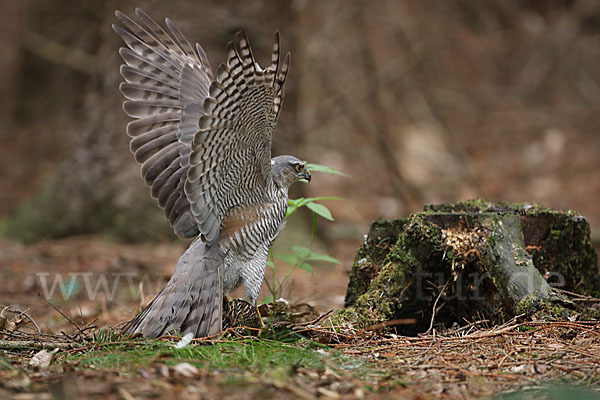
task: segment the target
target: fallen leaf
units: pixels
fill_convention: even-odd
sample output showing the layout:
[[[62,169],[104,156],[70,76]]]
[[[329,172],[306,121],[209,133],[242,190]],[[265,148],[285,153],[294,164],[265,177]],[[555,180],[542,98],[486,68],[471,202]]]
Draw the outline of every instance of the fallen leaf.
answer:
[[[527,364],[520,364],[522,365],[515,366],[510,369],[512,371],[510,372],[519,373],[525,373],[527,369]]]
[[[47,368],[51,364],[54,354],[60,350],[57,348],[50,352],[46,350],[42,350],[37,353],[30,359],[29,364],[34,367],[42,369]]]
[[[122,387],[118,387],[118,392],[120,396],[123,400],[135,400],[135,399],[127,390]]]
[[[17,328],[17,323],[21,322],[16,319],[16,316],[9,320],[8,315],[8,310],[10,306],[5,306],[0,312],[0,330],[4,330],[8,332],[12,332],[16,330]]]
[[[7,316],[6,309],[7,311],[8,307],[6,307],[1,310],[0,311],[0,330],[6,330],[6,325],[8,321],[7,318]]]
[[[198,375],[199,373],[198,369],[194,366],[188,363],[183,362],[185,363],[180,363],[173,366],[173,370],[183,376],[188,377],[192,377]]]
[[[321,387],[317,389],[317,392],[328,398],[332,398],[335,399],[340,398],[340,395],[337,393],[327,389]]]

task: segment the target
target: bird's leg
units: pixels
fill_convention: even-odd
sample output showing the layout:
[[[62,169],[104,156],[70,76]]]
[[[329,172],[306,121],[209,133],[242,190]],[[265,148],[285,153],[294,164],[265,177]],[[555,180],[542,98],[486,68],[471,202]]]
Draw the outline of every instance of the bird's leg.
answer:
[[[260,312],[258,304],[258,298],[260,293],[261,285],[255,285],[244,282],[244,286],[246,298],[248,299],[250,304],[253,306],[258,318],[258,323],[261,330],[263,328],[267,325],[265,325]],[[262,276],[260,282],[262,284]]]
[[[262,329],[266,327],[263,320],[262,319],[258,304],[255,303],[254,306],[255,310],[257,314],[259,325],[260,329]]]

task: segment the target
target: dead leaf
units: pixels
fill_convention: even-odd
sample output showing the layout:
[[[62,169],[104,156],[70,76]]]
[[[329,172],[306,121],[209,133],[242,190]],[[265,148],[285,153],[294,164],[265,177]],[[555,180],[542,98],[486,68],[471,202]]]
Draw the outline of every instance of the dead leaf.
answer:
[[[42,369],[47,368],[51,364],[54,354],[60,350],[57,348],[50,352],[46,350],[42,350],[37,353],[30,359],[29,364],[34,367]]]
[[[8,332],[13,332],[22,326],[24,322],[23,318],[21,313],[18,313],[9,319],[9,313],[15,313],[15,311],[9,310],[10,306],[5,306],[0,312],[0,330],[4,330]]]
[[[317,392],[328,398],[336,399],[340,398],[340,395],[337,393],[327,389],[321,387],[317,389]]]
[[[0,311],[0,330],[6,330],[6,325],[8,321],[7,316],[7,312],[8,306],[7,306]]]
[[[125,389],[123,387],[119,387],[118,390],[118,392],[120,396],[123,400],[135,400],[133,396]]]
[[[526,373],[527,368],[527,364],[520,364],[522,365],[515,366],[510,369],[512,373],[519,373],[523,374]]]
[[[183,376],[188,377],[192,377],[198,375],[199,373],[198,369],[194,366],[188,363],[183,362],[185,363],[180,363],[173,366],[173,370]]]

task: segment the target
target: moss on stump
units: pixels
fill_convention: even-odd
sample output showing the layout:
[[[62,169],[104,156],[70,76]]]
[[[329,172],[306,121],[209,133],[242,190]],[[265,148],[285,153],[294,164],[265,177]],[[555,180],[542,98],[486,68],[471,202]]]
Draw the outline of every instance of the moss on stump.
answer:
[[[584,218],[572,211],[556,211],[537,204],[490,203],[482,199],[458,203],[426,206],[424,212],[406,218],[389,221],[375,221],[357,255],[353,265],[345,301],[347,307],[333,316],[333,321],[339,324],[349,323],[358,329],[380,324],[393,326],[402,334],[414,334],[426,331],[430,325],[434,303],[436,303],[435,323],[447,326],[468,321],[485,319],[493,323],[500,323],[516,315],[534,313],[543,318],[561,318],[579,315],[580,310],[554,287],[585,295],[600,295],[600,275],[598,271],[598,260],[590,241],[590,228]]]

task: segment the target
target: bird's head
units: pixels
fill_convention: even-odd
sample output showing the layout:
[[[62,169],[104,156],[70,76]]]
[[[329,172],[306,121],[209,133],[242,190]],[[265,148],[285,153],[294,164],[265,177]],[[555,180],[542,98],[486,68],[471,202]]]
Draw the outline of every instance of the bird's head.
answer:
[[[310,182],[311,178],[311,174],[307,168],[306,163],[293,156],[279,156],[273,158],[271,162],[272,164],[272,168],[273,178],[276,184],[283,187],[288,188],[294,183],[303,180]]]

